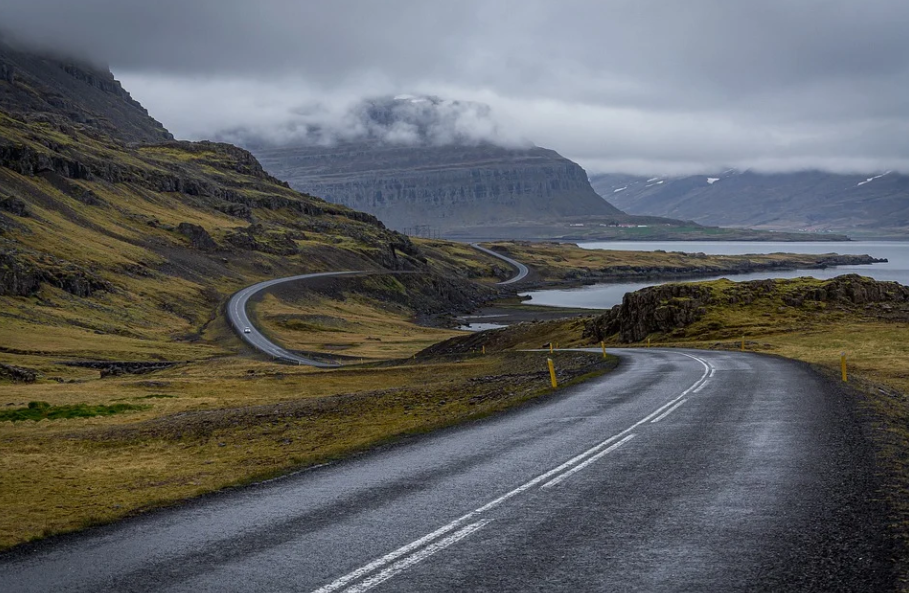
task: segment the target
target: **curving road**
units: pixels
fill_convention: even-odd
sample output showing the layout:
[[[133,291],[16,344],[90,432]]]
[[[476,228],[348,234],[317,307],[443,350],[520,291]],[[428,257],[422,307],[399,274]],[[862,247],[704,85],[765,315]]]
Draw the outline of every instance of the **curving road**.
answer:
[[[249,345],[275,359],[296,364],[323,368],[336,367],[337,363],[319,361],[314,359],[300,356],[277,345],[266,338],[251,322],[247,313],[247,306],[249,299],[261,291],[279,284],[323,277],[354,275],[366,273],[361,271],[347,271],[343,272],[331,272],[307,274],[264,281],[240,290],[231,297],[227,306],[227,319],[240,337]]]
[[[356,275],[367,273],[363,271],[346,271],[342,272],[329,272],[306,274],[264,281],[240,290],[231,297],[227,306],[227,319],[238,335],[249,345],[274,359],[295,364],[324,368],[339,367],[338,363],[321,361],[299,355],[283,348],[272,342],[255,327],[249,318],[247,311],[247,305],[250,298],[266,289],[282,283],[292,282],[321,277]],[[497,284],[506,285],[522,281],[530,272],[524,264],[476,244],[470,244],[473,248],[504,261],[517,269],[517,276]]]
[[[872,457],[846,393],[798,363],[749,353],[644,349],[620,351],[621,363],[617,371],[506,414],[413,439],[344,461],[87,532],[37,544],[0,557],[0,582],[4,591],[156,591],[202,593],[207,591],[398,592],[449,591],[890,591],[895,585],[885,509],[877,505]]]
[[[519,282],[525,279],[529,273],[527,266],[511,258],[479,245],[475,243],[471,243],[470,246],[477,250],[492,256],[505,262],[512,266],[517,270],[517,274],[511,279],[498,283],[500,285],[507,285]]]

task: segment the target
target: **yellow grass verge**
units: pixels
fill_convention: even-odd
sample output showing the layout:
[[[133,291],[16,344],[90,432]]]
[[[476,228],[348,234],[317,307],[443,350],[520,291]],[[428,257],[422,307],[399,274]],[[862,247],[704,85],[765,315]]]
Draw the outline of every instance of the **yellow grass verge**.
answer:
[[[68,383],[0,384],[0,411],[34,401],[46,401],[54,405],[131,403],[150,406],[143,410],[106,417],[16,423],[0,422],[0,509],[0,549],[51,534],[70,531],[213,491],[329,460],[393,439],[484,416],[550,392],[544,355],[533,353],[503,353],[412,361],[390,366],[320,370],[278,365],[236,357],[184,365],[146,375],[113,377]],[[586,353],[556,353],[560,373],[576,379],[606,370],[611,362]]]
[[[351,361],[407,358],[435,343],[465,333],[451,330],[420,326],[413,323],[410,314],[392,307],[382,308],[354,297],[343,300],[315,297],[308,301],[289,303],[269,294],[254,306],[257,324],[273,339],[286,348],[311,352],[342,355]]]

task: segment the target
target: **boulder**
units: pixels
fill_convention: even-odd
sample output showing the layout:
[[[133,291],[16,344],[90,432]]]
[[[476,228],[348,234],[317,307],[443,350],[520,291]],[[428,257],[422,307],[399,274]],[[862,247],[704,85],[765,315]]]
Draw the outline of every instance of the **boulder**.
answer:
[[[210,235],[202,226],[186,222],[181,222],[176,229],[179,234],[183,235],[189,239],[190,244],[193,248],[205,251],[213,251],[217,249],[217,245]]]

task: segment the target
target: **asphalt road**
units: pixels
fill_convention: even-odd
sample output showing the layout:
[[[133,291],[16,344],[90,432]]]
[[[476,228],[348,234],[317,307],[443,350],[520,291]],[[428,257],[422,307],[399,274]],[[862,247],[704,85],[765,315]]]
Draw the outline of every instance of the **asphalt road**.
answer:
[[[621,366],[613,373],[496,417],[412,439],[344,461],[262,484],[214,495],[186,505],[0,555],[0,587],[4,591],[176,591],[198,593],[210,591],[369,591],[886,591],[894,589],[884,509],[875,504],[871,452],[838,385],[820,378],[798,363],[748,353],[642,349],[621,351]]]
[[[355,275],[365,273],[357,271],[337,272],[316,273],[300,275],[261,282],[243,289],[234,294],[228,302],[227,311],[227,317],[228,321],[242,339],[252,347],[276,359],[295,364],[326,368],[338,366],[336,363],[320,361],[304,357],[280,347],[269,340],[252,324],[247,313],[247,305],[250,298],[262,291],[278,284],[298,281],[321,277]],[[244,332],[248,327],[249,333]]]
[[[264,281],[240,290],[230,298],[227,308],[227,320],[241,338],[250,346],[275,359],[294,364],[325,368],[335,367],[339,364],[329,361],[322,361],[303,356],[283,348],[272,342],[256,328],[248,317],[247,306],[249,299],[264,290],[279,284],[321,277],[356,275],[367,273],[362,271],[346,271],[342,272],[329,272],[306,274]],[[507,285],[523,280],[529,272],[526,266],[512,259],[475,244],[470,245],[476,249],[484,252],[508,263],[516,268],[517,276],[498,284]]]
[[[489,249],[483,247],[478,244],[472,243],[471,247],[506,262],[517,270],[517,274],[508,280],[498,283],[500,285],[507,285],[519,282],[525,279],[529,272],[527,266],[511,258]]]

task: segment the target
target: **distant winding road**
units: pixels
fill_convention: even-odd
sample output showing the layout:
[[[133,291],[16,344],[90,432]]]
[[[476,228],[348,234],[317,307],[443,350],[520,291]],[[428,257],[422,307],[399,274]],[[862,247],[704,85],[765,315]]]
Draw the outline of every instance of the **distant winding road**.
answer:
[[[61,591],[118,592],[411,592],[638,591],[642,592],[835,591],[893,591],[896,587],[886,511],[879,503],[872,451],[855,419],[850,396],[800,363],[752,353],[642,349],[617,351],[622,362],[616,371],[505,414],[408,440],[339,462],[249,487],[219,493],[173,509],[151,513],[77,535],[37,543],[0,556],[0,587],[5,593]]]
[[[269,340],[253,325],[248,316],[247,305],[250,298],[264,290],[279,284],[323,277],[344,276],[357,275],[367,273],[362,271],[347,271],[343,272],[330,272],[306,274],[270,280],[258,283],[245,288],[234,294],[228,302],[227,311],[227,319],[242,339],[251,346],[275,359],[296,364],[324,368],[337,367],[337,363],[320,361],[298,355],[279,346]]]
[[[525,279],[529,273],[527,266],[511,258],[479,245],[475,243],[470,243],[471,247],[506,262],[517,270],[517,275],[508,280],[498,283],[500,285],[507,285],[519,282]]]
[[[227,308],[227,319],[238,335],[252,347],[275,359],[294,364],[325,368],[337,367],[338,363],[321,361],[299,355],[279,346],[264,336],[253,324],[248,316],[247,307],[250,298],[267,289],[279,284],[316,278],[357,275],[369,273],[364,271],[343,271],[306,274],[270,280],[254,284],[239,291],[230,298]],[[515,260],[475,244],[470,244],[473,248],[504,261],[515,267],[517,271],[517,276],[498,284],[507,285],[524,279],[528,274],[528,268]]]

